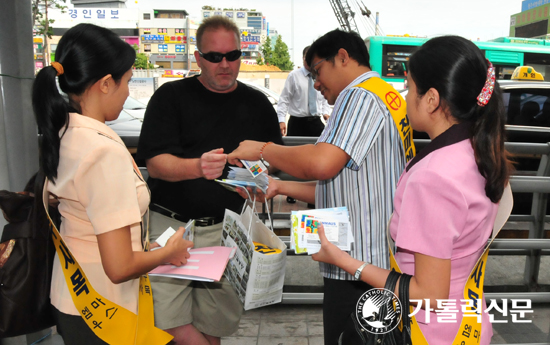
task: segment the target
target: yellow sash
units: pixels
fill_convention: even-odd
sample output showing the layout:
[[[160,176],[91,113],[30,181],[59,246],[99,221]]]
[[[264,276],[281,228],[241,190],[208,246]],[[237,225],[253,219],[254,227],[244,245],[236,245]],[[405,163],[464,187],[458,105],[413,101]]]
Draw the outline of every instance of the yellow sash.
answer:
[[[152,291],[148,275],[147,274],[140,276],[139,294],[138,315],[110,301],[102,296],[92,287],[83,270],[63,240],[57,228],[53,222],[48,212],[48,200],[49,194],[47,190],[48,179],[45,180],[43,192],[43,201],[50,223],[53,241],[58,255],[65,278],[75,306],[86,323],[95,334],[106,343],[119,345],[144,345],[148,344],[157,345],[164,345],[172,340],[172,336],[154,326],[154,317]],[[145,247],[148,248],[148,235]],[[140,174],[138,169],[136,174]]]
[[[360,87],[370,91],[377,95],[385,104],[391,115],[399,132],[403,145],[407,162],[415,156],[415,148],[413,140],[413,132],[408,119],[406,111],[406,103],[401,94],[397,91],[388,83],[377,77],[372,77],[355,86]]]
[[[478,303],[483,297],[483,286],[487,259],[490,245],[506,222],[511,212],[513,204],[512,192],[509,184],[508,184],[499,203],[497,214],[494,225],[491,239],[472,270],[464,288],[463,299],[466,300],[469,306],[463,316],[459,330],[452,344],[455,345],[474,345],[478,344],[480,340],[482,323],[481,322],[482,308]],[[415,315],[411,319],[411,336],[412,344],[417,345],[428,345],[428,344],[416,320]],[[389,245],[391,269],[401,273],[401,271],[396,261],[393,253],[394,243],[391,237],[390,231],[388,226],[387,236]],[[413,312],[414,307],[410,306],[409,314]]]

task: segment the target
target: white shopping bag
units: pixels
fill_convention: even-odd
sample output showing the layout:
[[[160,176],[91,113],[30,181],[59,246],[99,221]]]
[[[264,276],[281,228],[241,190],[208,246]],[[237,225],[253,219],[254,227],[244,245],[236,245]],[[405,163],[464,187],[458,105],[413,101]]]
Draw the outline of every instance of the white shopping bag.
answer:
[[[262,222],[248,205],[241,215],[226,209],[224,218],[222,234],[222,245],[230,247],[237,247],[237,251],[234,257],[229,262],[225,271],[225,275],[234,288],[244,305],[244,309],[248,310],[281,302],[284,282],[286,259],[286,246],[273,231],[269,230],[266,225]],[[281,249],[280,253],[265,254],[255,251],[253,242],[258,242],[272,248]]]

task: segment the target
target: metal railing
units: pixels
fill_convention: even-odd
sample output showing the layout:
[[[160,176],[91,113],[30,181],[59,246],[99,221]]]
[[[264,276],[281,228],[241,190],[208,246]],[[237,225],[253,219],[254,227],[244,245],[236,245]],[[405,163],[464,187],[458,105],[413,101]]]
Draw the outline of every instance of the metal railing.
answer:
[[[525,255],[527,259],[524,272],[524,282],[528,287],[530,292],[485,293],[485,299],[529,299],[534,303],[550,302],[550,292],[537,292],[541,255],[550,255],[550,239],[544,239],[544,222],[550,218],[546,215],[547,196],[550,191],[550,143],[526,143],[506,142],[506,149],[516,155],[526,155],[540,160],[539,167],[534,176],[516,175],[512,176],[510,180],[511,186],[514,193],[533,193],[533,202],[530,214],[526,215],[512,214],[507,222],[529,222],[529,234],[527,239],[496,239],[491,246],[490,255]],[[322,303],[323,293],[285,292],[283,296],[283,303],[292,304],[313,304]],[[317,138],[312,137],[283,137],[285,145],[293,146],[316,143]],[[415,139],[415,145],[419,151],[431,141],[424,139]],[[289,213],[272,213],[272,219],[289,219]],[[284,180],[298,180],[286,173],[279,173],[279,177]],[[288,236],[281,236],[282,240],[288,244],[290,240]],[[541,131],[550,134],[550,130],[539,129]]]

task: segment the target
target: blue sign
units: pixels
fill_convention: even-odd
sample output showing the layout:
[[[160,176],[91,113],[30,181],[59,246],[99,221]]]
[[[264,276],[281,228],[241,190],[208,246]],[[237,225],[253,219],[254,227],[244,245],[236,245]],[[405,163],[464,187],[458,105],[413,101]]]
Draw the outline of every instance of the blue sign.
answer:
[[[242,42],[260,42],[260,36],[248,35],[250,36],[242,36],[241,39]]]
[[[141,35],[141,39],[142,43],[160,43],[164,42],[164,35],[153,35],[150,34],[146,35]]]
[[[550,3],[550,0],[524,0],[522,3],[522,12],[527,11],[534,8]]]

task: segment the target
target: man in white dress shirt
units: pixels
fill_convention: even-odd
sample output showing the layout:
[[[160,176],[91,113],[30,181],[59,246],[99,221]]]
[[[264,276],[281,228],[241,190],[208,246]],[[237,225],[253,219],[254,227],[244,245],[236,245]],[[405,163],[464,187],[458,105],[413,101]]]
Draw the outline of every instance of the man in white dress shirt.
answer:
[[[329,104],[319,91],[315,90],[313,86],[313,81],[310,76],[309,67],[305,61],[305,57],[309,47],[308,45],[303,51],[303,63],[304,67],[293,71],[289,74],[282,92],[279,99],[277,113],[282,135],[297,136],[319,136],[323,131],[325,126],[321,119],[321,115],[326,120],[328,119],[330,112]],[[287,130],[286,120],[287,112],[290,116]]]

